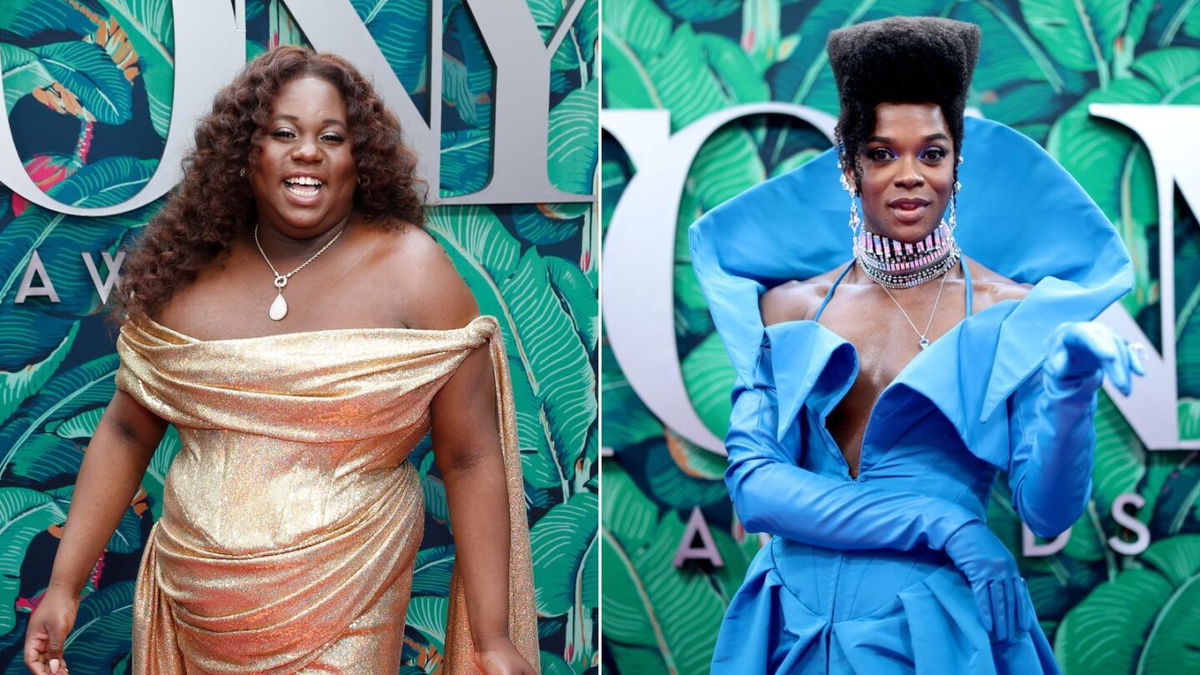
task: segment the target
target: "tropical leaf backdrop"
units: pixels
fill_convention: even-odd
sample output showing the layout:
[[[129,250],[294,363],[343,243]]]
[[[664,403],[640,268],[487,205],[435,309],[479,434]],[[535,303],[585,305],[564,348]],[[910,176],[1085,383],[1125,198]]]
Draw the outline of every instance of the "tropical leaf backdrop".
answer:
[[[1178,0],[1105,0],[1083,3],[1066,0],[745,0],[605,0],[602,19],[603,107],[669,109],[673,133],[706,114],[737,104],[774,100],[796,103],[837,115],[836,87],[823,49],[829,30],[895,14],[945,16],[977,23],[983,32],[982,50],[968,105],[1038,141],[1071,171],[1117,226],[1134,257],[1137,286],[1122,302],[1154,343],[1175,339],[1178,346],[1179,416],[1185,437],[1196,438],[1200,426],[1200,227],[1176,192],[1175,272],[1177,335],[1161,336],[1157,206],[1153,170],[1145,147],[1124,127],[1087,115],[1089,103],[1200,104],[1200,3]],[[1110,401],[1103,398],[1099,414],[1093,499],[1063,552],[1047,558],[1019,558],[1044,627],[1067,673],[1200,673],[1200,457],[1196,452],[1148,452]],[[654,417],[631,389],[607,345],[602,345],[603,444],[615,453],[603,462],[604,665],[617,673],[706,673],[723,611],[758,547],[758,538],[742,536],[722,481],[725,459],[691,446]],[[685,230],[699,215],[748,187],[798,166],[829,146],[823,135],[789,118],[762,116],[726,125],[706,142],[687,175],[678,221],[674,285],[675,328],[685,385],[702,420],[720,437],[727,428],[732,371],[691,268]],[[1110,536],[1130,537],[1109,515],[1115,497],[1134,491],[1147,501],[1136,516],[1150,528],[1153,544],[1139,556],[1120,556],[1105,543]],[[725,564],[719,569],[694,561],[677,570],[671,562],[692,508],[701,508]],[[602,196],[605,223],[633,171],[618,143],[603,137]],[[988,512],[991,524],[1013,551],[1020,551],[1020,528],[1001,479]]]
[[[487,312],[500,318],[513,375],[530,522],[543,672],[585,672],[598,666],[597,433],[597,277],[595,213],[590,205],[527,204],[507,206],[435,207],[427,228],[443,245]],[[45,590],[82,455],[114,387],[114,335],[80,253],[91,253],[104,277],[100,251],[115,255],[161,206],[161,201],[118,217],[69,217],[32,205],[0,184],[0,664],[13,673],[25,672],[20,653],[27,620]],[[173,87],[174,26],[170,0],[4,0],[0,14],[0,52],[6,107],[19,154],[29,175],[48,193],[69,205],[98,206],[119,203],[139,190],[157,167],[169,125]],[[77,673],[128,673],[133,582],[149,528],[161,514],[163,482],[180,442],[172,429],[160,444],[138,492],[90,578],[65,655]],[[468,9],[461,0],[443,2],[444,50],[443,105],[442,194],[464,194],[483,188],[489,176],[495,68]],[[566,192],[593,193],[598,157],[596,52],[599,13],[597,0],[588,0],[552,62],[549,165],[551,180]],[[406,631],[403,673],[433,672],[441,663],[450,569],[454,555],[445,494],[427,439],[411,457],[421,472],[427,507],[426,539],[418,556]],[[353,0],[353,5],[419,108],[429,113],[427,0]],[[307,42],[280,0],[247,0],[247,59],[277,44]],[[35,250],[62,302],[36,297],[15,305],[15,294]],[[547,38],[570,2],[566,0],[529,0],[528,9]]]

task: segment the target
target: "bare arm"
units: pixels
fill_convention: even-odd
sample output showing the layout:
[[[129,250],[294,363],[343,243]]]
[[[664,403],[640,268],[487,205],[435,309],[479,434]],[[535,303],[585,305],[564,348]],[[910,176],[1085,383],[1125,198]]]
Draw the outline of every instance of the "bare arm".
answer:
[[[142,406],[124,391],[117,391],[105,411],[85,452],[46,594],[29,622],[25,647],[25,663],[36,673],[50,672],[47,665],[51,659],[61,659],[62,644],[73,623],[79,597],[89,575],[137,490],[146,468],[165,431],[166,423]]]
[[[463,580],[471,632],[485,672],[525,672],[529,668],[509,640],[509,549],[510,527],[507,487],[500,438],[493,365],[487,344],[479,346],[460,365],[432,402],[432,440],[437,463],[445,482],[459,570]],[[418,254],[419,264],[410,265],[411,274],[420,280],[411,307],[421,328],[447,329],[464,326],[480,314],[473,296],[442,249],[422,232],[413,249],[431,249]]]
[[[49,586],[78,594],[138,488],[147,466],[166,429],[166,423],[142,406],[128,394],[118,390],[107,407],[85,452],[69,511],[66,526],[55,560]]]
[[[445,482],[456,547],[456,556],[464,582],[472,634],[476,645],[482,649],[498,640],[508,641],[508,593],[509,519],[507,489],[497,427],[496,401],[490,356],[485,345],[471,354],[437,396],[433,404],[433,441],[438,465]]]

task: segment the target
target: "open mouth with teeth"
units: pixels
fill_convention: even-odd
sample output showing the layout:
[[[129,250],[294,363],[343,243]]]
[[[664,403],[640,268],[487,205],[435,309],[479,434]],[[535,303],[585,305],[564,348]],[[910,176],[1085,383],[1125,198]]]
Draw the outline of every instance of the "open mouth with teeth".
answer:
[[[300,197],[312,197],[317,195],[323,186],[322,181],[313,177],[302,176],[285,179],[283,182],[285,187],[292,193]]]

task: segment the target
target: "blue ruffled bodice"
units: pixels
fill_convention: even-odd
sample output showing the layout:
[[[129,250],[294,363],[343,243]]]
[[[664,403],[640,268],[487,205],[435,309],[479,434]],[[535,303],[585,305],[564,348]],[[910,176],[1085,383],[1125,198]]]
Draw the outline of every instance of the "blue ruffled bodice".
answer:
[[[714,657],[713,672],[846,673],[1008,673],[1057,672],[1049,644],[1039,628],[1014,642],[994,646],[980,622],[969,584],[944,553],[924,546],[905,551],[886,549],[839,551],[776,536],[758,553],[728,611]],[[970,452],[958,430],[935,403],[918,392],[945,367],[972,360],[970,352],[962,353],[964,328],[970,332],[978,318],[943,336],[911,362],[877,402],[864,437],[858,477],[852,480],[844,455],[826,428],[825,419],[853,383],[859,367],[853,346],[815,321],[798,321],[768,326],[758,365],[773,370],[781,423],[774,430],[784,448],[794,449],[798,466],[819,476],[937,498],[957,505],[983,519],[998,468]]]

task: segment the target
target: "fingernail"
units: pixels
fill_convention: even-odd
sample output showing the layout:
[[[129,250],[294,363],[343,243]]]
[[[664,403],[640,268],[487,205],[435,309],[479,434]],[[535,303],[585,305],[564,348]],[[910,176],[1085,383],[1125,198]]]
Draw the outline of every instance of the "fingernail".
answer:
[[[60,663],[59,659],[51,659],[49,663],[50,669],[52,673],[57,673]]]

